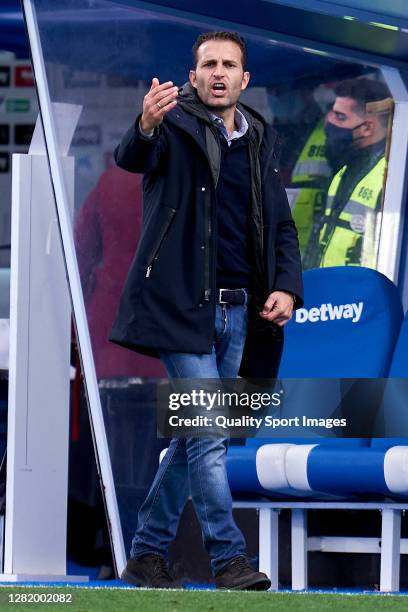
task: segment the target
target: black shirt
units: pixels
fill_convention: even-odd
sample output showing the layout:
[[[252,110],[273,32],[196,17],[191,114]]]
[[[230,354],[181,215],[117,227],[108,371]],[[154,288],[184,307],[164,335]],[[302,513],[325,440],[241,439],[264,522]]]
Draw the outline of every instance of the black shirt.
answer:
[[[220,173],[216,191],[217,205],[217,234],[218,238],[217,247],[217,288],[235,288],[248,287],[250,270],[248,247],[248,225],[250,210],[250,194],[251,190],[250,179],[250,167],[248,138],[247,134],[237,139],[231,141],[230,146],[221,132],[219,135],[221,155]]]

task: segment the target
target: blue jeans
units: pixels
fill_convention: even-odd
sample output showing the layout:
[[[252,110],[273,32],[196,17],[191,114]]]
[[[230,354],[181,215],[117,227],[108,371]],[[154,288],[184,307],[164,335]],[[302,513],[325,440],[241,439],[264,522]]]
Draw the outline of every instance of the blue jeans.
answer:
[[[180,517],[189,494],[191,494],[193,505],[201,526],[204,545],[211,558],[211,571],[215,574],[232,559],[245,553],[245,541],[233,518],[231,494],[227,477],[225,462],[228,440],[216,436],[207,438],[173,438],[157,472],[149,493],[139,512],[137,529],[132,543],[131,556],[135,557],[148,553],[156,553],[167,557],[169,544],[175,537]],[[171,378],[237,378],[247,329],[247,317],[246,306],[216,305],[214,348],[211,354],[195,354],[163,352],[161,358]]]

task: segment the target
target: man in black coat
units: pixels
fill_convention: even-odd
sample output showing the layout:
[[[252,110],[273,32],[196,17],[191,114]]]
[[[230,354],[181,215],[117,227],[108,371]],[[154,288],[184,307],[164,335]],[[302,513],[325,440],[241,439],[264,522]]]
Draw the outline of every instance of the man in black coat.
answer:
[[[282,328],[291,317],[293,308],[302,305],[301,265],[297,237],[277,165],[276,134],[255,111],[238,103],[239,95],[247,86],[250,76],[246,69],[246,50],[244,41],[236,34],[228,32],[209,32],[200,36],[193,47],[194,69],[190,71],[189,83],[179,90],[170,81],[162,84],[155,77],[144,101],[142,113],[124,137],[116,152],[117,165],[129,171],[144,173],[144,214],[142,235],[121,299],[111,338],[114,342],[145,354],[160,356],[171,378],[197,378],[265,377],[276,375],[282,344]],[[267,589],[271,584],[266,575],[252,570],[245,555],[245,542],[233,519],[231,497],[225,467],[227,439],[213,437],[173,438],[140,512],[130,558],[121,578],[136,584],[159,587],[174,586],[166,562],[168,547],[175,535],[180,514],[190,493],[203,531],[203,537],[218,588]]]

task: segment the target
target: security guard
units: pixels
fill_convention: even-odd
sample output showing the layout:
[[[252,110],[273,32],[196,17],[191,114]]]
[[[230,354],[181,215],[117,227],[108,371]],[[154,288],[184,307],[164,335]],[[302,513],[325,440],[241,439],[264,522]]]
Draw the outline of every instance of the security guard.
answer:
[[[304,267],[321,267],[347,265],[361,265],[376,268],[382,201],[382,196],[386,167],[385,149],[388,124],[392,107],[392,102],[387,86],[381,82],[366,78],[343,81],[335,88],[336,98],[332,109],[328,114],[325,127],[326,139],[326,154],[334,166],[342,158],[343,164],[331,181],[326,200],[325,214],[321,223],[314,227],[305,258]]]
[[[343,166],[333,179],[330,185],[327,199],[324,223],[320,235],[321,258],[319,263],[320,267],[344,265],[360,265],[372,268],[376,268],[376,261],[378,241],[379,219],[381,207],[381,198],[386,168],[386,161],[384,156],[380,153],[378,161],[356,185],[345,206],[343,206],[341,199],[336,197],[341,186],[341,182],[348,169],[347,165]]]
[[[299,243],[302,255],[305,253],[314,225],[318,223],[324,213],[324,204],[331,173],[330,166],[325,155],[325,146],[326,138],[324,128],[324,119],[321,118],[309,135],[292,172],[291,185],[288,189],[288,198],[292,199],[293,211],[293,216],[298,232]]]

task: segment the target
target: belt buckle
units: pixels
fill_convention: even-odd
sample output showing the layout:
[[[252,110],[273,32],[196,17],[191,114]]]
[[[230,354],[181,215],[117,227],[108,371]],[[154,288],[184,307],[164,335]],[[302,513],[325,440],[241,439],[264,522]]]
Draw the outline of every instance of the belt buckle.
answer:
[[[227,304],[228,302],[222,300],[222,292],[224,291],[228,291],[225,289],[219,289],[218,303],[221,304]]]

